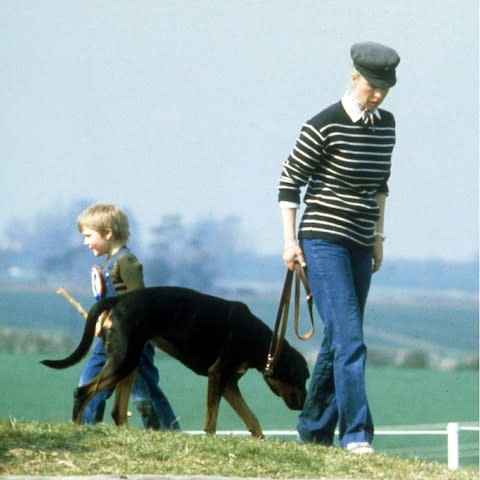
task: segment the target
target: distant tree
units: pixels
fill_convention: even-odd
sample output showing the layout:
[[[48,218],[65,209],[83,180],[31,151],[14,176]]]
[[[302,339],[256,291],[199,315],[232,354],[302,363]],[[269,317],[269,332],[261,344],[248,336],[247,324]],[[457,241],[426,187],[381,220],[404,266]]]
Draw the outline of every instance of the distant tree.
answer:
[[[3,235],[6,239],[6,247],[2,252],[2,266],[6,266],[4,280],[14,282],[47,283],[52,276],[56,277],[70,270],[70,261],[65,253],[74,246],[74,239],[77,234],[75,223],[77,213],[89,203],[84,200],[76,200],[64,209],[60,209],[57,205],[50,211],[42,211],[35,214],[32,220],[27,220],[15,217],[6,227]]]
[[[180,285],[205,291],[212,290],[217,279],[225,273],[231,263],[232,259],[239,251],[241,236],[239,219],[235,217],[228,217],[222,220],[208,219],[201,219],[188,226],[184,225],[181,215],[176,214],[163,217],[161,223],[152,229],[153,241],[149,250],[150,254],[144,261],[146,281],[149,285]]]
[[[152,230],[153,239],[146,254],[141,254],[136,233],[136,222],[133,215],[128,212],[132,236],[129,246],[138,254],[144,266],[146,285],[181,285],[206,291],[214,289],[216,281],[226,273],[231,271],[238,263],[235,257],[240,257],[242,235],[239,218],[231,216],[221,219],[204,218],[187,225],[179,214],[166,215]],[[20,275],[14,280],[21,281],[21,272],[32,272],[30,278],[32,282],[36,282],[88,286],[89,278],[88,272],[95,260],[83,245],[76,224],[77,215],[93,202],[85,199],[74,201],[63,209],[56,207],[49,211],[38,212],[30,223],[17,218],[8,225],[7,232],[10,248],[1,252],[0,260],[5,272],[13,268]]]
[[[51,282],[59,282],[76,283],[82,276],[88,280],[88,273],[91,262],[91,255],[82,247],[81,240],[76,225],[76,218],[80,212],[93,202],[89,200],[82,199],[73,201],[64,208],[59,208],[58,204],[50,210],[37,212],[29,223],[23,219],[15,218],[7,225],[4,234],[8,241],[8,250],[3,252],[2,258],[8,258],[8,267],[12,270],[21,272],[11,281],[30,281],[45,284]],[[23,275],[22,272],[29,272],[29,276]]]
[[[22,219],[15,218],[7,225],[5,234],[9,241],[13,255],[17,252],[33,268],[40,269],[48,257],[62,255],[64,251],[78,243],[78,234],[75,222],[78,213],[90,203],[85,200],[76,200],[64,209],[60,209],[56,205],[52,210],[37,212],[30,223]]]
[[[148,284],[157,285],[161,285],[170,284],[175,282],[174,273],[177,269],[178,253],[183,250],[186,236],[180,215],[167,215],[162,218],[162,223],[152,228],[153,241],[149,250],[150,253],[144,261],[145,278]]]
[[[404,353],[403,360],[400,366],[407,368],[428,368],[430,363],[430,356],[428,352],[424,350],[420,349],[414,349]]]

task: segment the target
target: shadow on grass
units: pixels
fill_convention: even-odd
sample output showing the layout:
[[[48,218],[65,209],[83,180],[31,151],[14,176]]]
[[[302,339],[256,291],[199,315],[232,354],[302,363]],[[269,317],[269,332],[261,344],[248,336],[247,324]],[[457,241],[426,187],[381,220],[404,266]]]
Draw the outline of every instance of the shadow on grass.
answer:
[[[21,428],[17,428],[17,423],[14,418],[9,420],[0,422],[0,464],[8,461],[9,457],[14,457],[16,451],[33,450],[41,449],[43,451],[65,451],[78,453],[88,451],[95,448],[95,446],[85,442],[86,437],[85,433],[89,430],[94,430],[99,434],[105,433],[103,426],[72,428],[72,424],[52,424],[36,423],[22,424]]]

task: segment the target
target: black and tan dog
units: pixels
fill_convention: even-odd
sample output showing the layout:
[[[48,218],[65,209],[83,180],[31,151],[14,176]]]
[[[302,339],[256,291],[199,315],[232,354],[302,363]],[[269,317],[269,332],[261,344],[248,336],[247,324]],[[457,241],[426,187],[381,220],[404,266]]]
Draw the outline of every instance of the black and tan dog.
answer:
[[[227,300],[179,287],[151,287],[137,290],[118,296],[99,301],[89,311],[82,339],[75,351],[68,357],[62,360],[43,360],[44,365],[59,369],[74,365],[86,355],[92,343],[96,326],[104,340],[107,359],[102,371],[90,382],[76,389],[74,395],[73,421],[79,423],[85,405],[99,391],[116,387],[116,393],[112,416],[117,425],[126,423],[129,397],[140,356],[146,342],[150,341],[198,374],[208,376],[208,385],[205,429],[206,433],[215,433],[221,395],[225,398],[255,438],[263,436],[259,422],[242,397],[237,382],[250,367],[263,372],[272,334],[271,329],[249,311],[244,303]],[[281,397],[290,409],[298,410],[302,408],[306,393],[305,384],[309,375],[306,361],[300,353],[285,341],[272,373],[264,378],[273,392]]]

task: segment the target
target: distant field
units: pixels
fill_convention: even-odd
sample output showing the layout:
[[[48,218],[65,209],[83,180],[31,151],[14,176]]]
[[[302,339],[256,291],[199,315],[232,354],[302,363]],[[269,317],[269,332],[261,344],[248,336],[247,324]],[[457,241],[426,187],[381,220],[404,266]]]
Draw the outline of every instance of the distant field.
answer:
[[[399,352],[418,351],[425,352],[434,359],[443,362],[448,359],[459,360],[478,353],[478,304],[473,302],[464,305],[454,304],[438,304],[425,301],[415,305],[406,305],[393,303],[383,304],[372,302],[367,306],[365,318],[365,337],[370,352],[380,348],[388,351],[390,356],[396,356]],[[54,332],[71,338],[77,344],[83,329],[83,321],[74,308],[52,290],[51,292],[10,292],[0,291],[0,327],[20,328],[29,331],[41,331]],[[269,325],[273,325],[278,305],[278,300],[257,298],[248,299],[247,303],[251,311]],[[315,335],[307,342],[302,342],[296,339],[290,325],[287,331],[287,338],[307,356],[316,355],[322,338],[322,326],[315,312],[317,323]],[[91,297],[78,294],[78,299],[87,309],[93,302]],[[306,311],[303,310],[301,330],[308,328]]]
[[[439,372],[426,370],[413,370],[371,367],[368,371],[368,383],[371,406],[377,428],[392,426],[444,425],[450,421],[467,422],[478,421],[478,371]],[[40,359],[46,357],[32,354],[0,354],[0,410],[2,419],[14,418],[18,421],[70,422],[72,391],[78,379],[82,365],[62,371],[51,370],[38,363]],[[206,390],[206,378],[197,376],[172,359],[161,356],[157,360],[161,376],[161,385],[168,395],[180,420],[183,430],[202,430]],[[245,398],[259,418],[265,430],[277,429],[294,430],[298,412],[289,411],[280,400],[272,394],[258,373],[251,370],[240,383]],[[430,460],[446,461],[446,437],[392,437],[378,436],[375,441],[376,448],[380,451],[406,456],[416,456]],[[461,453],[460,464],[478,464],[478,434],[465,432],[460,437]],[[245,429],[227,404],[222,403],[218,428],[222,430]],[[133,407],[130,425],[139,426],[139,420]]]

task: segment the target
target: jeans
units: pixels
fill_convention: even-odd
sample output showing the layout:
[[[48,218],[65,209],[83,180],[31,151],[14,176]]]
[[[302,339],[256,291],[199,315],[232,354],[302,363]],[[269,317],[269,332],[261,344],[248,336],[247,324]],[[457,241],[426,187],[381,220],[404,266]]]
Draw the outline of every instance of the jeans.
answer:
[[[159,374],[153,362],[154,347],[148,342],[141,356],[132,392],[132,398],[135,405],[140,414],[144,428],[164,430],[173,429],[181,429],[167,398],[158,384]],[[82,415],[81,424],[87,424],[100,422],[103,420],[106,400],[112,395],[113,390],[104,390],[95,395],[87,404]],[[97,375],[104,365],[106,360],[103,341],[97,337],[91,356],[79,381],[80,386],[85,384]]]
[[[367,352],[363,336],[363,315],[371,279],[373,253],[371,248],[355,246],[319,239],[314,240],[303,240],[302,246],[307,266],[306,270],[316,307],[324,323],[324,336],[309,385],[303,410],[299,416],[297,428],[301,440],[326,445],[333,445],[335,429],[338,423],[340,447],[345,448],[348,443],[362,441],[373,442],[374,427],[367,399],[365,380],[365,366]]]

